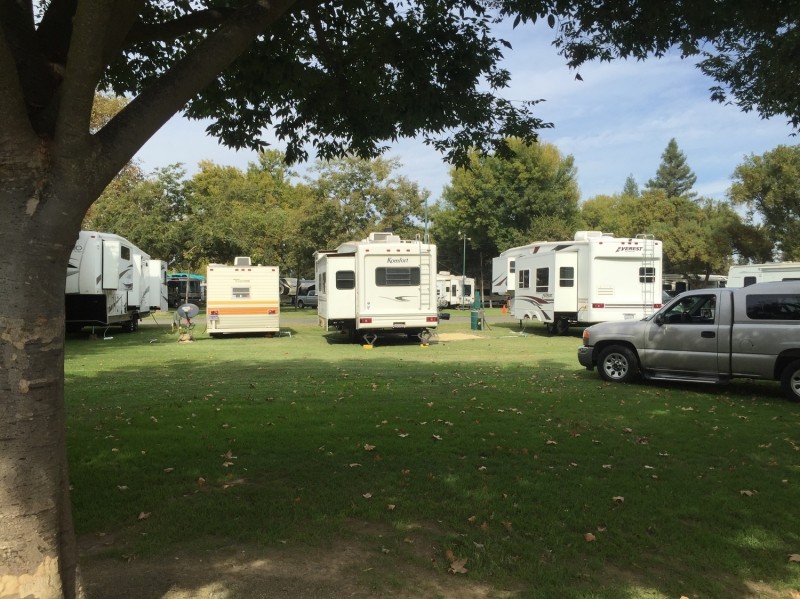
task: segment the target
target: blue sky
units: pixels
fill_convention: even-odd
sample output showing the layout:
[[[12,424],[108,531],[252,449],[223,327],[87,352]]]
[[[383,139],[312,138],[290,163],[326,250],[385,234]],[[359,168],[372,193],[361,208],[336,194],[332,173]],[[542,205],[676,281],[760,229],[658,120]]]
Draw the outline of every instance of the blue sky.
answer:
[[[753,113],[744,113],[737,108],[710,101],[708,89],[715,83],[701,74],[691,63],[676,56],[642,62],[626,61],[588,64],[579,71],[583,80],[579,82],[550,44],[554,34],[544,25],[497,29],[498,35],[511,42],[514,50],[506,50],[503,65],[512,73],[512,85],[501,94],[509,100],[545,99],[533,109],[536,115],[556,126],[539,134],[542,140],[556,145],[563,154],[574,156],[581,199],[620,192],[628,175],[633,175],[640,187],[656,174],[662,152],[673,136],[697,177],[695,190],[700,196],[723,199],[735,168],[750,154],[760,155],[782,144],[791,146],[798,143],[784,117],[763,120]],[[205,124],[176,117],[163,127],[136,155],[146,172],[181,161],[190,173],[194,172],[202,159],[243,168],[256,159],[253,152],[227,150],[204,132]],[[439,198],[443,187],[449,183],[449,167],[436,152],[418,140],[404,140],[392,146],[385,156],[399,159],[403,165],[398,172],[429,191],[434,202]]]

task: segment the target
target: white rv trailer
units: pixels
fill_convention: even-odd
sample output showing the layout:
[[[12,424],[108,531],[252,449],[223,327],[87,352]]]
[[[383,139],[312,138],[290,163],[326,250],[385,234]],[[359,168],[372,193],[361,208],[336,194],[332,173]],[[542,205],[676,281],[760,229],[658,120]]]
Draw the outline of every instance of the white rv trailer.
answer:
[[[515,280],[515,261],[520,256],[533,253],[538,244],[545,242],[538,241],[523,246],[513,247],[506,250],[492,260],[492,286],[491,290],[493,294],[506,295],[513,295]]]
[[[207,329],[210,336],[215,337],[227,333],[275,333],[280,331],[280,293],[279,270],[277,266],[252,265],[249,257],[236,257],[233,265],[210,264],[207,269],[206,286]]]
[[[600,232],[578,231],[573,241],[540,242],[532,251],[517,257],[512,315],[520,320],[535,319],[545,324],[550,333],[565,334],[570,325],[629,319],[641,319],[660,307],[662,302],[662,243],[645,234],[634,238],[617,238]]]
[[[800,262],[776,262],[774,263],[751,264],[745,265],[734,265],[729,268],[727,287],[745,287],[756,283],[782,281],[795,281],[800,280]]]
[[[727,276],[713,274],[707,275],[699,274],[686,276],[681,274],[665,274],[662,276],[663,290],[670,295],[676,295],[685,291],[689,290],[709,288],[726,288]]]
[[[452,274],[447,271],[440,271],[437,275],[436,281],[437,291],[437,301],[439,308],[460,308],[469,307],[474,301],[475,280],[473,278]]]
[[[131,331],[138,329],[139,321],[155,310],[167,310],[166,262],[154,259],[126,239],[115,234],[90,231],[81,231],[69,258],[65,289],[65,319],[67,331],[76,331],[86,326],[121,326],[124,330]]]
[[[384,232],[373,232],[364,240],[344,243],[335,250],[314,252],[319,322],[324,329],[334,328],[346,334],[354,341],[361,339],[368,344],[374,343],[378,336],[390,332],[399,332],[425,340],[438,325],[438,312],[436,298],[436,246],[416,240],[403,240],[395,234]]]

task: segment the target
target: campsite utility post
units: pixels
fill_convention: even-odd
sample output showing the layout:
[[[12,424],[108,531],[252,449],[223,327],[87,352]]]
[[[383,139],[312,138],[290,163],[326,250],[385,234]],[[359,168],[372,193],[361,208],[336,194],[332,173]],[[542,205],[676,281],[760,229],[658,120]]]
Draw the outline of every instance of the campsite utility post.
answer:
[[[461,304],[463,309],[465,302],[465,272],[466,250],[466,241],[472,239],[466,236],[466,232],[459,231],[458,235],[463,238],[462,266],[462,275],[461,298]]]

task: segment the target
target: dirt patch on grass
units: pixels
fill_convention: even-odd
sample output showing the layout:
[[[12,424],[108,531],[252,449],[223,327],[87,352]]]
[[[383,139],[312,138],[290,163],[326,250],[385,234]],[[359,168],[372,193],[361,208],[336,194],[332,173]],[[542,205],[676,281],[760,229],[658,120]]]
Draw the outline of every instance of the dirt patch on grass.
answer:
[[[373,526],[359,525],[355,523],[353,537],[336,541],[325,548],[287,545],[275,547],[239,546],[229,545],[211,550],[193,552],[185,550],[157,559],[121,559],[98,555],[91,550],[81,556],[81,570],[88,599],[243,599],[308,598],[441,597],[447,599],[479,599],[515,597],[516,593],[494,588],[461,575],[448,574],[440,556],[423,529],[410,530],[400,542]]]
[[[442,342],[457,341],[467,340],[482,339],[483,337],[479,335],[470,334],[464,333],[439,333],[437,339]]]

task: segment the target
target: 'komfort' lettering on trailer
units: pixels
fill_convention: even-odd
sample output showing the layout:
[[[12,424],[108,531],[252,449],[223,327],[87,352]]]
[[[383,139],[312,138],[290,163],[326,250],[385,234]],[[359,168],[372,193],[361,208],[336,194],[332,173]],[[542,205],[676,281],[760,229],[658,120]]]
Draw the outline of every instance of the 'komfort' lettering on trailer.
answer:
[[[409,262],[409,258],[394,257],[388,257],[387,260],[387,264],[398,264],[407,263]]]

